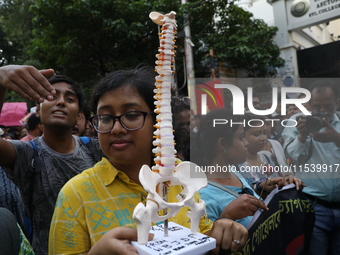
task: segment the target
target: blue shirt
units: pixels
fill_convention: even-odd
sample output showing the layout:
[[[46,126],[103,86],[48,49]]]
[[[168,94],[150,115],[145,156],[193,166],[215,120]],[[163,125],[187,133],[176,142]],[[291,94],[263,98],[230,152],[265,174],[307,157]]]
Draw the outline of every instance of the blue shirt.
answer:
[[[206,188],[201,189],[199,193],[200,193],[201,198],[205,201],[206,205],[206,211],[209,219],[214,222],[216,220],[221,217],[220,215],[226,206],[231,202],[236,199],[236,197],[225,191],[219,188],[209,184]],[[235,170],[234,174],[239,178],[242,183],[243,187],[225,186],[238,194],[242,192],[243,188],[248,188],[252,190],[245,179],[237,172]],[[247,227],[253,216],[244,217],[246,218],[235,220],[239,223],[246,227]],[[259,198],[259,196],[253,191],[255,197]]]
[[[314,196],[320,199],[331,202],[340,202],[340,147],[336,146],[334,142],[324,143],[315,141],[310,137],[308,137],[305,143],[300,142],[298,138],[299,133],[296,127],[286,127],[283,132],[282,135],[285,141],[284,148],[287,147],[286,152],[288,153],[287,158],[293,159],[295,166],[293,165],[291,169],[296,176],[302,180],[308,186],[303,189],[303,192]],[[335,113],[331,125],[337,132],[340,132],[340,121],[337,115]],[[312,146],[313,150],[311,158],[306,162],[310,146]],[[294,119],[302,113],[299,113],[292,116],[291,119]],[[325,131],[325,127],[319,131],[321,132]],[[286,125],[292,126],[289,122]]]

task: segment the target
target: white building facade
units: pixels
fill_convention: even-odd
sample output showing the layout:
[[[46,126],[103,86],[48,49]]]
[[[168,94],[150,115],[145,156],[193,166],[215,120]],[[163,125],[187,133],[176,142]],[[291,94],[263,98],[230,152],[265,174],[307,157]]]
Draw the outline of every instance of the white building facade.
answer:
[[[321,52],[329,46],[339,45],[335,47],[339,49],[339,53],[334,52],[334,54],[331,58],[340,65],[340,0],[240,0],[235,4],[252,13],[256,19],[262,19],[270,26],[275,26],[279,28],[276,36],[275,41],[281,50],[281,56],[286,62],[285,66],[278,71],[278,76],[284,83],[292,78],[294,79],[297,77],[318,76],[317,71],[313,72],[312,70],[318,70],[318,67],[311,68],[305,67],[309,70],[302,74],[303,67],[302,67],[303,57],[299,58],[299,52],[301,56],[307,55],[301,53],[309,53],[304,49],[310,49],[317,46],[325,45],[324,47],[314,48]],[[327,77],[326,70],[321,76]],[[307,60],[307,64],[312,61]],[[329,62],[327,59],[323,62]],[[314,56],[310,56],[312,60]]]

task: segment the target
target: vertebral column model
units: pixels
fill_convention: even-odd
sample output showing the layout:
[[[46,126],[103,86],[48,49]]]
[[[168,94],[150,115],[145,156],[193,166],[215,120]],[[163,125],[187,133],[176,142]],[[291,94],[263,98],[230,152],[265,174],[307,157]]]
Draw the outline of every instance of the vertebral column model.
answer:
[[[191,230],[193,233],[198,232],[198,228],[200,219],[205,213],[205,203],[201,199],[197,204],[194,199],[195,194],[203,187],[207,186],[207,180],[204,173],[195,173],[197,178],[190,178],[190,168],[193,172],[197,169],[196,165],[190,162],[182,162],[176,166],[176,151],[174,147],[174,140],[172,123],[171,100],[171,88],[173,73],[172,67],[175,54],[175,37],[177,25],[175,18],[175,12],[164,15],[155,12],[151,12],[149,17],[157,24],[161,26],[159,54],[157,54],[156,69],[157,74],[155,85],[155,99],[157,124],[155,125],[154,140],[155,165],[152,169],[147,165],[143,165],[140,171],[139,176],[140,181],[144,188],[148,193],[146,204],[140,203],[135,207],[133,217],[137,225],[139,244],[146,244],[148,240],[148,236],[152,223],[158,223],[176,215],[183,206],[191,207],[191,211],[187,213],[191,221]],[[167,188],[173,185],[181,185],[183,189],[177,197],[178,203],[167,203]],[[163,210],[163,215],[158,214],[159,210]]]

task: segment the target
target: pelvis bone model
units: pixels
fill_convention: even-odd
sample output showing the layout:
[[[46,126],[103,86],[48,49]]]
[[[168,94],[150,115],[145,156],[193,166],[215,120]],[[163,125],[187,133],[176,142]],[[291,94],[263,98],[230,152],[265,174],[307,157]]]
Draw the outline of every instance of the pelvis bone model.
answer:
[[[191,210],[187,214],[191,221],[191,231],[194,233],[198,231],[200,219],[205,213],[205,203],[201,199],[197,204],[194,199],[195,194],[203,187],[207,187],[207,180],[204,173],[199,171],[195,173],[195,178],[190,178],[190,169],[195,172],[196,164],[189,162],[182,162],[176,166],[176,151],[174,147],[174,141],[172,121],[171,102],[171,87],[173,74],[174,72],[172,67],[175,52],[174,48],[176,30],[177,26],[175,18],[175,11],[165,15],[155,12],[153,12],[148,16],[157,24],[161,26],[159,54],[157,54],[156,69],[157,74],[155,85],[155,102],[156,108],[155,112],[157,115],[154,136],[154,145],[156,146],[153,150],[156,156],[154,160],[155,164],[151,170],[149,166],[143,165],[140,171],[139,176],[140,181],[144,188],[148,193],[146,204],[139,203],[134,210],[133,217],[137,225],[138,239],[138,244],[146,244],[148,240],[148,236],[152,223],[158,223],[176,215],[179,210],[184,206],[188,206]],[[172,203],[167,202],[167,188],[173,185],[182,185],[182,192],[177,197],[178,202]],[[158,215],[161,209],[164,215]]]

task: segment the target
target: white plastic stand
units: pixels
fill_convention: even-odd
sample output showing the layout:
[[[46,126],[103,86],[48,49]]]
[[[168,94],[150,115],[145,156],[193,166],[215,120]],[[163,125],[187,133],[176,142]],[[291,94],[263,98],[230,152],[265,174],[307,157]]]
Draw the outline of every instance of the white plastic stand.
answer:
[[[134,247],[136,248],[139,255],[164,255],[168,254],[173,255],[178,255],[182,254],[189,255],[198,255],[205,254],[216,247],[216,240],[213,238],[200,233],[193,234],[190,229],[187,228],[173,222],[168,222],[168,237],[164,237],[164,231],[163,224],[151,227],[150,233],[155,234],[153,240],[144,245],[140,245],[135,241],[131,242]]]

